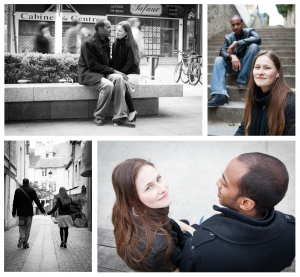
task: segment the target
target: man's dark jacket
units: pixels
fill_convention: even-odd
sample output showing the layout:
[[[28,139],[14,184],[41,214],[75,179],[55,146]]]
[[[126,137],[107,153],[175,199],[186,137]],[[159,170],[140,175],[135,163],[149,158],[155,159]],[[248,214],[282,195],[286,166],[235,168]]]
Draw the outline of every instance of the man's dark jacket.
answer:
[[[112,50],[112,64],[113,68],[127,75],[130,74],[140,74],[140,70],[139,66],[135,64],[134,59],[134,55],[131,47],[129,47],[126,43],[127,39],[123,38],[121,39],[116,39],[116,40],[113,45]]]
[[[110,48],[109,44],[110,42],[108,38],[101,40],[99,35],[95,31],[95,34],[91,36],[85,41],[81,47],[81,52],[78,63],[79,81],[80,84],[88,86],[94,86],[100,84],[102,77],[106,75],[113,74],[115,70],[109,66],[110,62]]]
[[[295,217],[276,211],[272,208],[262,219],[253,219],[227,208],[220,208],[214,205],[214,209],[221,212],[221,214],[215,215],[205,221],[200,225],[200,229],[194,232],[194,236],[187,240],[186,244],[181,257],[179,268],[180,272],[279,272],[291,265],[295,256]]]
[[[20,189],[16,189],[13,202],[13,209],[12,213],[13,217],[17,212],[17,216],[33,216],[33,208],[32,201],[34,201],[42,213],[46,213],[42,206],[40,202],[34,189],[30,187],[28,186],[30,185],[22,185],[21,188],[26,192],[29,197],[31,201],[30,203],[29,200],[25,194]]]
[[[254,43],[258,45],[262,44],[261,43],[261,39],[259,34],[257,34],[253,28],[244,28],[242,34],[238,39],[233,31],[231,34],[226,34],[224,43],[220,52],[220,56],[224,57],[225,62],[231,54],[227,52],[228,47],[235,41],[239,41],[239,45],[236,46],[233,52],[239,59],[244,57],[246,49],[247,51],[248,46]]]

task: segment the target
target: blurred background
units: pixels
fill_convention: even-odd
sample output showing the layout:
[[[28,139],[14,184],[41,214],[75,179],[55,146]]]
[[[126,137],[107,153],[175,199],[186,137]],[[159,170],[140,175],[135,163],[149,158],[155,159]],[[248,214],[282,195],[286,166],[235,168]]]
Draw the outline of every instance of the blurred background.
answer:
[[[203,214],[215,212],[212,207],[214,204],[219,205],[217,194],[217,190],[216,181],[220,178],[228,163],[234,158],[241,154],[251,152],[259,152],[271,155],[279,159],[286,165],[290,178],[289,187],[286,196],[275,208],[282,212],[295,215],[295,142],[289,141],[247,141],[243,142],[237,141],[182,141],[178,142],[174,141],[124,141],[120,142],[116,141],[107,142],[101,141],[98,145],[97,159],[98,183],[98,228],[113,229],[111,221],[111,216],[115,198],[115,194],[111,182],[111,175],[114,168],[120,163],[129,158],[142,158],[150,160],[155,166],[158,171],[167,181],[169,185],[169,190],[173,201],[170,207],[170,212],[169,216],[174,219],[186,219],[190,221],[190,224],[198,223]]]

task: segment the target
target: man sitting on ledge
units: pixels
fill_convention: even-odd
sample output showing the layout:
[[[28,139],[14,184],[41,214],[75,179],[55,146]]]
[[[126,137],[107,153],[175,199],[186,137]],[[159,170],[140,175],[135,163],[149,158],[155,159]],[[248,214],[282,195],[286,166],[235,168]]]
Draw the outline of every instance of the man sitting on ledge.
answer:
[[[237,84],[238,89],[245,89],[252,70],[252,66],[254,58],[260,49],[258,45],[261,45],[261,37],[255,32],[253,28],[243,28],[244,24],[242,18],[236,14],[230,20],[232,31],[234,32],[225,36],[225,41],[220,52],[220,56],[216,58],[211,79],[211,97],[208,102],[208,107],[214,107],[228,104],[228,100],[229,96],[226,87],[226,74],[233,75],[238,75]]]
[[[280,272],[291,265],[295,256],[295,217],[278,211],[273,208],[284,198],[288,187],[289,176],[285,165],[275,157],[260,153],[247,153],[234,158],[227,166],[221,177],[217,182],[219,203],[226,208],[214,205],[213,209],[220,213],[210,217],[205,215],[207,219],[198,226],[192,237],[188,239],[181,256],[179,268],[181,272]],[[189,227],[181,226],[183,230]]]
[[[110,53],[109,38],[111,31],[111,25],[109,21],[105,19],[100,19],[95,24],[95,34],[86,40],[81,47],[81,54],[78,62],[79,80],[80,84],[93,87],[100,91],[96,109],[94,112],[94,123],[99,126],[103,125],[110,103],[113,94],[114,97],[114,112],[113,121],[115,125],[130,127],[135,127],[135,124],[129,122],[127,114],[127,108],[125,100],[125,83],[124,79],[128,79],[126,75],[114,69],[109,66],[110,58]]]

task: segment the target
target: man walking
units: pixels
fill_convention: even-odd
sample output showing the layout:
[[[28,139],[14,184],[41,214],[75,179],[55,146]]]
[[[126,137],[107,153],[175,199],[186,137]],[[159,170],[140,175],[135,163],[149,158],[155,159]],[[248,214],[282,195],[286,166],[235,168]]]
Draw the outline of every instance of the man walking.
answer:
[[[208,107],[214,107],[228,104],[228,100],[229,96],[226,87],[226,74],[233,75],[238,75],[237,84],[238,89],[245,89],[252,70],[252,67],[254,58],[259,51],[259,46],[261,43],[261,38],[255,31],[253,28],[244,28],[244,24],[242,18],[235,14],[230,21],[233,33],[226,35],[224,43],[220,52],[220,56],[216,58],[211,79],[211,97],[208,102]]]
[[[32,225],[33,210],[32,201],[34,201],[42,213],[46,215],[45,211],[42,206],[40,202],[34,189],[29,186],[29,180],[25,178],[21,187],[16,189],[13,202],[13,207],[12,216],[15,217],[15,215],[19,216],[19,233],[20,235],[17,247],[21,248],[23,244],[23,249],[29,248],[28,240],[30,235],[31,223]]]
[[[79,32],[81,28],[82,24],[82,23],[76,20],[74,20],[71,22],[71,26],[66,32],[66,52],[73,54],[74,54],[78,53],[80,48],[79,48],[81,43],[79,43]]]
[[[295,256],[295,218],[291,215],[285,214],[273,209],[284,197],[288,187],[289,177],[285,165],[275,157],[260,153],[248,153],[239,156],[231,161],[217,182],[219,203],[227,208],[220,208],[214,204],[213,209],[221,213],[212,216],[200,224],[200,229],[195,230],[192,236],[187,242],[183,251],[179,268],[181,272],[279,272],[292,264]]]
[[[82,44],[81,53],[78,64],[79,78],[79,83],[87,86],[91,86],[95,88],[99,91],[99,96],[96,109],[94,112],[94,123],[99,126],[103,125],[110,103],[112,96],[114,97],[114,112],[113,121],[115,125],[130,127],[135,127],[135,124],[128,121],[127,114],[127,108],[125,100],[125,83],[124,79],[128,79],[126,75],[110,67],[110,47],[108,38],[111,32],[111,25],[109,21],[104,19],[99,19],[95,25],[95,34],[89,38]]]

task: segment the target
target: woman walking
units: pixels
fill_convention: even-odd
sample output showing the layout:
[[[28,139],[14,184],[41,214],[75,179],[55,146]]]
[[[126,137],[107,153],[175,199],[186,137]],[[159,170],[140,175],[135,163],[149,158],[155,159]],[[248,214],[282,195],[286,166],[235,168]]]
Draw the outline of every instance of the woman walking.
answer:
[[[112,66],[115,70],[119,71],[127,76],[126,85],[125,100],[129,110],[129,114],[128,119],[132,122],[136,121],[136,112],[130,93],[133,93],[135,89],[135,86],[139,84],[140,80],[140,66],[139,68],[140,60],[139,51],[137,43],[133,37],[131,28],[130,23],[126,21],[122,21],[117,25],[116,32],[116,40],[112,47]]]
[[[69,212],[69,206],[72,202],[71,198],[68,195],[64,187],[60,187],[59,191],[59,195],[56,203],[52,210],[47,213],[49,215],[53,214],[58,208],[58,227],[60,228],[60,232],[61,242],[60,247],[68,248],[67,247],[68,231],[69,227],[73,226],[72,218]]]
[[[284,80],[283,67],[278,56],[273,51],[265,50],[258,53],[254,60],[252,72],[248,86],[248,94],[247,96],[243,122],[235,134],[235,136],[295,136],[295,94]]]

